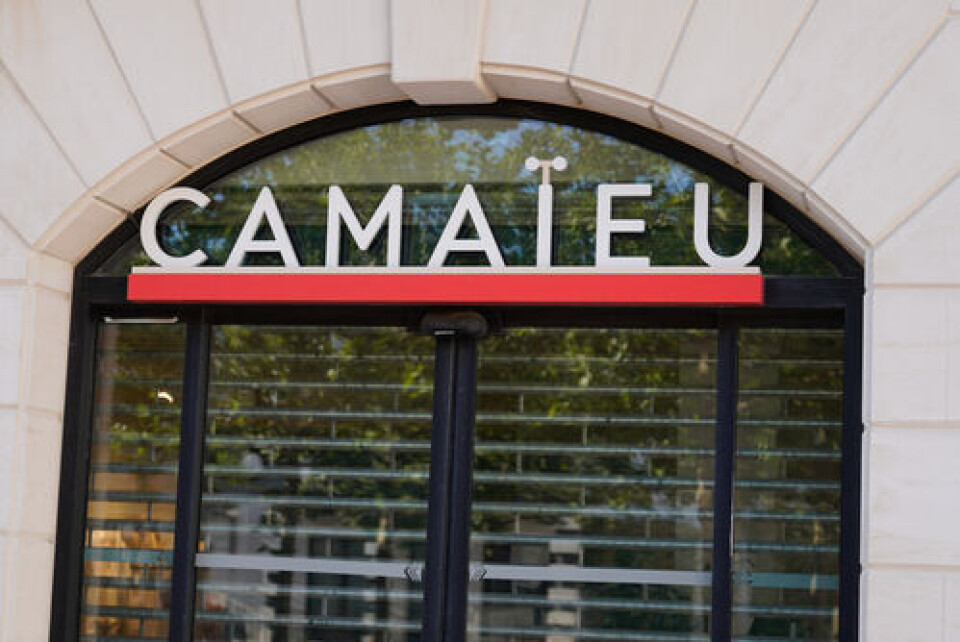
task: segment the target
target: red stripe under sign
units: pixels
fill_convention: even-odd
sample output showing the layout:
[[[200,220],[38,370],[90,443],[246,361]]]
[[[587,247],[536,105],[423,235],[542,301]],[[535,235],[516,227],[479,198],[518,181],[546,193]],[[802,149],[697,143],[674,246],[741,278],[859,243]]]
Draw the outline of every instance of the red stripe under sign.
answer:
[[[205,273],[195,271],[186,273],[164,272],[138,272],[128,276],[128,300],[149,303],[313,304],[459,305],[464,304],[493,305],[718,305],[757,306],[763,304],[763,276],[758,273],[637,273],[633,274],[575,273],[373,273],[252,273],[234,272]]]

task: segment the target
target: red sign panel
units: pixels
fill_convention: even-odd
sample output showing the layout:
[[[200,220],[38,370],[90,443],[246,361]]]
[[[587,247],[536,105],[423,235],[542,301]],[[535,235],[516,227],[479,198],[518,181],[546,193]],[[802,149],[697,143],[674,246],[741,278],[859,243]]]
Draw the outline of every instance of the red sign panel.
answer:
[[[625,305],[760,306],[764,299],[763,276],[756,270],[727,272],[714,270],[623,273],[573,272],[427,272],[247,271],[219,271],[198,269],[190,272],[150,271],[135,272],[128,277],[128,300],[137,302],[152,303],[293,304],[416,305]]]

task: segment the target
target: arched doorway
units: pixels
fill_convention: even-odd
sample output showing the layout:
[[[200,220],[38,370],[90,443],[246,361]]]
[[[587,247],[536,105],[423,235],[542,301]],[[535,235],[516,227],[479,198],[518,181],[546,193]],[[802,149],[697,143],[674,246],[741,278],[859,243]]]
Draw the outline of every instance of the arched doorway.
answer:
[[[132,222],[109,238],[78,269],[70,435],[77,462],[64,496],[74,520],[61,528],[57,587],[68,606],[57,623],[66,637],[164,637],[208,639],[749,639],[840,638],[856,627],[859,478],[860,267],[838,246],[773,194],[766,193],[763,244],[755,262],[765,277],[763,305],[498,302],[461,297],[456,304],[267,305],[225,300],[131,303],[126,275],[149,259]],[[270,186],[299,263],[322,266],[330,253],[327,225],[333,184],[340,188],[364,227],[394,184],[403,186],[400,266],[430,263],[467,184],[473,184],[489,230],[473,221],[454,234],[445,266],[486,266],[495,251],[509,268],[538,265],[538,176],[524,170],[525,157],[565,157],[568,167],[552,176],[551,266],[582,267],[597,263],[598,185],[651,184],[651,197],[617,204],[616,219],[646,222],[610,232],[609,254],[683,268],[698,265],[693,222],[695,183],[709,185],[714,222],[708,242],[724,255],[745,245],[748,178],[727,166],[652,132],[577,111],[505,102],[491,107],[427,109],[404,105],[352,113],[301,126],[231,155],[186,181],[211,198],[209,207],[171,207],[158,227],[160,246],[172,257],[203,249],[210,265],[227,264],[261,188]],[[360,269],[390,263],[386,226],[362,250],[356,228],[338,238],[339,265]],[[278,266],[287,260],[276,249],[248,256],[242,265]],[[481,239],[489,231],[496,249],[454,242]],[[277,239],[255,227],[249,241]]]

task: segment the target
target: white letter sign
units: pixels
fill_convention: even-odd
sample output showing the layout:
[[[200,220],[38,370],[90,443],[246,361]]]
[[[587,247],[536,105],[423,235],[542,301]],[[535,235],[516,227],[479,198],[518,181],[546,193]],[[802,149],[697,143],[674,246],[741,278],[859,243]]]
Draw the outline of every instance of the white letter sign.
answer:
[[[650,259],[646,257],[623,257],[611,255],[611,238],[613,233],[644,233],[646,222],[642,219],[612,219],[612,202],[614,198],[626,198],[649,197],[653,192],[650,184],[600,184],[597,189],[596,244],[596,257],[595,262],[598,267],[615,267],[646,268],[650,266]]]
[[[159,218],[167,207],[175,201],[188,201],[201,208],[206,207],[211,199],[197,189],[183,187],[177,187],[165,191],[152,200],[145,211],[140,224],[141,241],[145,252],[158,266],[173,268],[189,268],[199,266],[208,258],[203,251],[198,249],[185,256],[177,257],[169,255],[160,247],[157,237],[157,225]]]
[[[536,263],[537,267],[551,267],[552,240],[553,187],[551,183],[551,170],[562,171],[566,169],[568,163],[564,157],[558,156],[551,160],[541,160],[531,156],[526,159],[525,168],[529,171],[542,170],[542,180],[538,190],[537,248]]]
[[[332,185],[329,190],[326,247],[326,266],[336,268],[339,264],[340,240],[340,220],[344,221],[351,235],[361,250],[368,250],[377,234],[383,225],[384,220],[388,220],[386,266],[395,267],[400,265],[402,218],[402,188],[398,185],[391,186],[366,226],[362,227],[340,186]]]
[[[285,227],[272,192],[269,187],[263,187],[254,205],[249,214],[237,240],[225,264],[229,268],[236,268],[241,266],[246,254],[251,252],[262,253],[280,253],[286,267],[299,267],[299,262]],[[258,240],[255,237],[264,217],[273,235],[273,239]]]
[[[473,184],[464,184],[446,222],[436,213],[438,202],[450,203],[449,182],[409,190],[392,183],[378,203],[372,196],[360,217],[339,185],[328,186],[326,212],[299,212],[295,240],[304,245],[295,249],[270,186],[261,188],[224,265],[198,249],[185,256],[171,256],[158,244],[158,220],[172,203],[183,200],[205,209],[201,216],[219,225],[223,212],[233,210],[235,193],[222,189],[212,200],[197,190],[179,187],[162,193],[146,208],[141,229],[142,245],[156,267],[133,266],[126,288],[129,301],[249,304],[434,305],[763,305],[765,289],[761,266],[748,266],[762,249],[763,187],[758,182],[749,184],[746,244],[735,256],[720,256],[709,244],[710,195],[707,183],[695,184],[693,212],[678,213],[658,201],[636,202],[653,195],[652,183],[602,183],[579,173],[563,186],[563,197],[579,210],[592,194],[576,194],[574,190],[596,185],[595,265],[590,265],[589,228],[574,239],[565,226],[556,266],[552,265],[554,189],[550,178],[568,167],[566,158],[529,156],[523,165],[528,171],[541,173],[535,197],[531,185],[495,177],[480,188],[499,194],[512,189],[508,199],[496,199],[503,209],[497,212],[498,235],[503,234],[501,249]],[[658,250],[614,249],[616,234],[646,244],[646,231],[658,235],[659,224],[647,231],[646,221],[617,207],[656,211],[663,216],[667,235],[662,261],[679,260],[680,265],[650,266]],[[179,238],[178,249],[195,237],[190,223],[173,216],[163,238]],[[248,253],[279,253],[284,266],[276,267],[277,261],[245,260]],[[408,248],[403,243],[405,212],[414,218],[406,224],[419,226]],[[677,237],[693,231],[695,247],[676,252]],[[207,248],[221,248],[233,235],[233,225]],[[365,251],[369,260],[351,261],[344,257],[344,251],[361,256]],[[316,206],[323,201],[312,197],[297,203]],[[432,252],[421,245],[439,236]],[[536,197],[536,238],[531,230]],[[324,259],[316,258],[325,243]],[[383,242],[385,259],[379,254]]]
[[[505,268],[505,264],[481,206],[472,185],[467,184],[464,189],[453,211],[428,263],[431,268],[442,267],[449,252],[484,252],[491,266]],[[457,237],[468,213],[478,234],[478,239],[461,239]]]
[[[735,268],[744,267],[755,259],[761,248],[762,238],[763,189],[762,183],[750,183],[748,199],[748,233],[746,245],[739,253],[733,256],[723,256],[714,252],[710,245],[708,237],[709,221],[709,186],[705,183],[696,183],[694,195],[694,243],[697,254],[710,267],[730,267]]]

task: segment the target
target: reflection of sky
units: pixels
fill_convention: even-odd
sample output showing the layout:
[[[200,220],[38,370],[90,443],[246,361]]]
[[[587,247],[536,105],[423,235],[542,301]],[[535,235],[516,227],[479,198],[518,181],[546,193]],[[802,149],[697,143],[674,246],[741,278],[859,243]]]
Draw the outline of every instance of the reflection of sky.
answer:
[[[523,142],[523,132],[541,130],[548,125],[542,121],[526,120],[520,120],[513,128],[505,129],[490,136],[484,136],[481,132],[470,129],[456,129],[447,142],[447,146],[455,146],[467,143],[479,143],[485,145],[494,158],[501,159],[508,150],[515,149]]]
[[[367,220],[391,183],[403,184],[405,256],[414,242],[432,247],[465,183],[474,183],[487,217],[508,263],[525,261],[533,250],[539,172],[529,172],[522,165],[527,155],[545,159],[562,154],[571,162],[568,170],[553,175],[555,243],[592,262],[592,228],[595,215],[595,187],[599,182],[642,182],[654,185],[653,197],[618,203],[617,216],[641,216],[659,233],[636,238],[637,250],[652,255],[658,264],[684,264],[692,250],[692,198],[694,182],[711,181],[712,227],[732,236],[727,244],[738,249],[746,198],[679,162],[636,144],[599,133],[538,120],[489,117],[439,117],[373,125],[296,145],[237,170],[205,188],[214,203],[200,212],[191,207],[172,207],[160,225],[161,242],[176,255],[201,247],[218,260],[227,253],[263,185],[271,186],[299,253],[306,242],[315,256],[321,255],[326,214],[326,192],[331,184],[342,184],[361,222]],[[767,225],[765,247],[775,235]],[[727,223],[727,211],[735,214]]]

